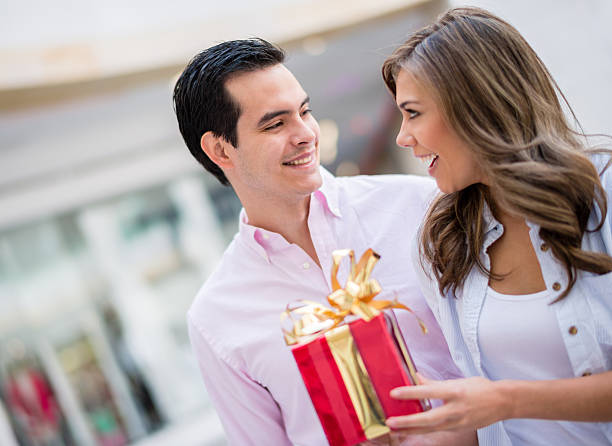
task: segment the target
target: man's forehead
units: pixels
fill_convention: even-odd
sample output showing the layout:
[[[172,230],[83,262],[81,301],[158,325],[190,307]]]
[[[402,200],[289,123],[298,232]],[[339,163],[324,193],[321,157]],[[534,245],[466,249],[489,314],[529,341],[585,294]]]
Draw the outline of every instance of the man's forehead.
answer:
[[[307,95],[297,80],[288,69],[281,64],[252,71],[236,74],[226,81],[226,87],[228,92],[240,107],[242,114],[246,112],[260,114],[266,113],[281,108],[288,108],[293,109],[300,106]]]

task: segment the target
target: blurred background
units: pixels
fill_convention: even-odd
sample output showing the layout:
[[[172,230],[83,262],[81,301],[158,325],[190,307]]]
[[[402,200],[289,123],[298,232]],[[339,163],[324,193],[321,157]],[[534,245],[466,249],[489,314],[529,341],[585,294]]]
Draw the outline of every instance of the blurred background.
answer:
[[[225,39],[261,36],[288,49],[288,65],[309,94],[322,129],[321,162],[336,175],[420,172],[407,153],[397,149],[394,142],[400,118],[380,79],[380,64],[408,34],[457,2],[417,0],[271,0],[215,2],[208,0],[147,1],[91,0],[3,0],[0,18],[0,446],[224,445],[222,429],[202,385],[186,334],[185,313],[194,295],[213,268],[236,229],[240,205],[230,189],[222,187],[194,161],[181,140],[171,106],[173,81],[189,59],[200,50]],[[586,132],[612,134],[612,121],[607,105],[612,102],[612,33],[612,2],[608,0],[489,0],[466,2],[491,9],[516,26],[541,56],[567,97]]]

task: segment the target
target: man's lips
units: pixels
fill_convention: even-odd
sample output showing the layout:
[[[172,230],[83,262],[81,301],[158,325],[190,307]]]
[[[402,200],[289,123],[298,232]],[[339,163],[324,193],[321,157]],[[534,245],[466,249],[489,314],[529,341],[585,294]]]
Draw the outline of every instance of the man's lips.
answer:
[[[315,152],[313,149],[312,151],[306,152],[288,161],[282,163],[283,165],[290,166],[295,166],[304,165],[309,163],[313,161],[315,157]]]

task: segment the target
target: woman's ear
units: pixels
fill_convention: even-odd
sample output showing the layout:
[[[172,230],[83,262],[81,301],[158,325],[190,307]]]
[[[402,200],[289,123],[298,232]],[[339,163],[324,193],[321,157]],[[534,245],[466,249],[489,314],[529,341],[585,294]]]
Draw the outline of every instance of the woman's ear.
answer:
[[[221,137],[215,135],[210,130],[202,135],[200,143],[202,149],[211,160],[221,168],[225,169],[233,167],[233,163],[231,159],[228,155],[228,150],[232,150],[231,144]]]

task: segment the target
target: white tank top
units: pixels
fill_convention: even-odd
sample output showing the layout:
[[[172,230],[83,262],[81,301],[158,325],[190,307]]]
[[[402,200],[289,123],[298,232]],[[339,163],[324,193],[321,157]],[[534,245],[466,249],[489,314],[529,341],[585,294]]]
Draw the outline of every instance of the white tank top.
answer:
[[[531,380],[544,380],[570,378],[574,376],[555,313],[552,294],[548,290],[526,295],[504,295],[488,287],[478,327],[478,341],[481,352],[483,371],[488,378],[494,380],[508,379]],[[527,419],[513,419],[502,422],[514,446],[523,445],[610,445],[597,423],[571,422]]]

